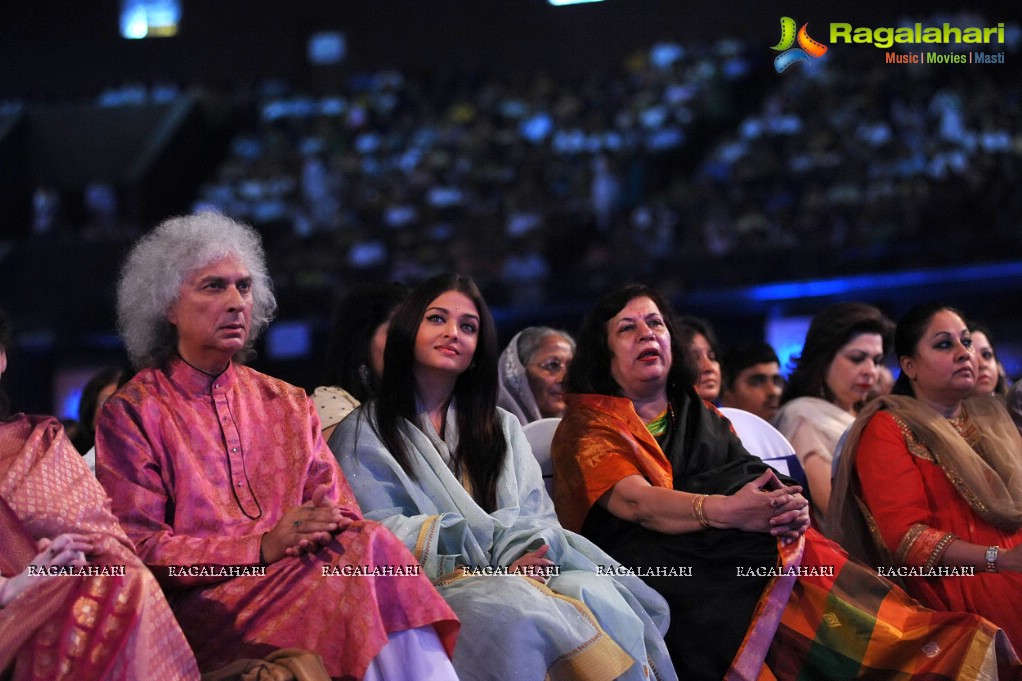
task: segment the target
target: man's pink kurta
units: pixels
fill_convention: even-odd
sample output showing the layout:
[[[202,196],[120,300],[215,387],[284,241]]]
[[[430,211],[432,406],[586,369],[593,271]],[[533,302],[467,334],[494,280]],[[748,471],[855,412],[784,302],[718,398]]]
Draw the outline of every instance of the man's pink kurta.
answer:
[[[302,389],[233,363],[219,376],[211,377],[176,358],[164,369],[144,369],[103,406],[97,430],[97,474],[113,501],[113,509],[143,559],[162,582],[175,612],[204,672],[241,657],[260,657],[280,647],[301,647],[321,654],[330,676],[362,676],[391,633],[433,624],[450,655],[459,626],[455,616],[425,576],[338,576],[345,571],[377,572],[417,565],[414,558],[388,529],[363,519],[347,483],[322,438],[314,407]],[[288,511],[308,500],[320,483],[329,486],[328,498],[354,521],[316,554],[281,560],[266,567],[265,576],[181,576],[182,569],[194,566],[259,566],[261,537]]]

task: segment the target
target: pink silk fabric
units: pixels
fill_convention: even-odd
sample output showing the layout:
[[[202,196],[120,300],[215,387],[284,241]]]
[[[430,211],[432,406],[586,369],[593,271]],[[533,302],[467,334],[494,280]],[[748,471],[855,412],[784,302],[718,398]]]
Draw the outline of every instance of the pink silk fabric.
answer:
[[[98,547],[97,555],[90,557],[90,566],[108,565],[115,571],[123,567],[124,575],[58,576],[43,578],[0,610],[0,671],[10,672],[13,680],[104,679],[131,681],[138,679],[195,680],[199,676],[196,662],[156,581],[132,550],[130,543],[112,514],[105,494],[54,418],[19,415],[0,424],[0,531],[4,548],[0,555],[0,569],[7,578],[20,573],[38,553],[35,541],[65,533],[87,534]]]
[[[459,627],[456,617],[425,576],[331,576],[322,570],[418,565],[414,558],[393,534],[377,523],[365,521],[347,483],[323,439],[313,405],[304,390],[234,363],[218,377],[211,377],[174,358],[166,369],[144,369],[104,405],[97,430],[97,475],[113,499],[113,509],[143,559],[161,581],[203,671],[213,670],[241,657],[262,657],[277,648],[297,646],[320,654],[331,677],[361,677],[391,633],[433,624],[450,655]],[[193,566],[258,566],[261,537],[288,511],[308,500],[320,483],[329,486],[328,499],[354,521],[316,554],[284,559],[266,567],[266,576],[204,577],[171,576],[169,568]]]

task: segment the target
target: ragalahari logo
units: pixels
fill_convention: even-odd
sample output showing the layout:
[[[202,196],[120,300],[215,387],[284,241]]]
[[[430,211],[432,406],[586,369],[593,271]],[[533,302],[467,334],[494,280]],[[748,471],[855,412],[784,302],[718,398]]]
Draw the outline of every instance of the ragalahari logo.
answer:
[[[827,46],[815,40],[808,35],[807,28],[808,24],[803,24],[796,34],[796,22],[792,18],[785,16],[780,18],[781,28],[781,40],[770,49],[781,52],[774,60],[775,69],[779,74],[796,62],[803,61],[808,63],[823,56],[828,50]],[[798,47],[792,47],[797,40]]]

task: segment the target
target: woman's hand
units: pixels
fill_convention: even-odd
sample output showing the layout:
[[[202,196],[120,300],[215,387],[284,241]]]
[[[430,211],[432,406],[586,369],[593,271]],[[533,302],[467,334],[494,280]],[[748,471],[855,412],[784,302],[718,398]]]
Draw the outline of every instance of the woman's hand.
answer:
[[[264,563],[271,564],[286,556],[295,557],[305,553],[312,553],[331,541],[334,534],[342,529],[350,522],[339,509],[325,500],[328,487],[321,484],[314,492],[310,500],[286,513],[271,530],[263,535],[261,543],[261,558]]]
[[[1021,544],[1006,550],[1001,548],[997,563],[997,569],[1001,572],[1022,572],[1022,544]]]
[[[31,565],[43,567],[68,565],[83,566],[87,564],[86,554],[94,553],[96,547],[93,538],[86,535],[71,533],[59,535],[52,540],[45,538],[38,540],[37,547],[41,552],[32,560]]]
[[[808,502],[801,494],[802,488],[796,485],[786,486],[781,484],[772,470],[767,470],[756,479],[748,483],[731,496],[712,495],[704,503],[704,512],[707,519],[713,526],[733,528],[753,532],[762,532],[783,537],[786,542],[796,539],[808,528]]]
[[[810,506],[808,500],[799,493],[801,489],[798,485],[785,488],[789,500],[775,499],[776,507],[774,516],[769,520],[772,526],[771,535],[780,536],[785,544],[795,541],[810,528]]]
[[[775,474],[765,487],[774,495],[771,503],[776,511],[770,522],[773,527],[770,533],[781,537],[783,542],[787,544],[797,540],[810,527],[810,503],[801,495],[802,487],[797,485],[784,486]]]
[[[37,545],[39,552],[24,571],[9,579],[0,579],[0,607],[5,607],[19,595],[34,585],[53,578],[45,573],[34,574],[32,568],[44,568],[66,566],[83,566],[88,564],[86,556],[95,552],[96,548],[93,538],[86,535],[69,533],[59,535],[52,540],[45,538],[38,540]]]
[[[545,583],[546,578],[543,574],[544,570],[538,569],[552,567],[554,562],[543,557],[549,549],[549,545],[545,544],[534,551],[525,554],[512,563],[509,569],[512,574],[517,569],[521,570],[525,576],[541,583]]]

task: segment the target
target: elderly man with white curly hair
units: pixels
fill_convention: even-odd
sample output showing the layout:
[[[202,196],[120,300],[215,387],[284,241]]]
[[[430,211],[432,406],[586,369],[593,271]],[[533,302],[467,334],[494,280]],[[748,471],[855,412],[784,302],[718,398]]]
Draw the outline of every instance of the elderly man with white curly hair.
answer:
[[[278,648],[302,648],[319,654],[331,678],[455,678],[449,659],[460,624],[425,576],[418,574],[416,560],[388,530],[364,519],[345,479],[322,438],[317,413],[303,390],[244,366],[256,337],[269,323],[276,306],[259,237],[253,229],[217,213],[205,212],[167,220],[137,242],[128,257],[118,285],[118,325],[138,374],[105,403],[97,427],[97,474],[113,501],[113,509],[143,559],[161,581],[203,671],[214,670],[235,659],[261,657]]]

